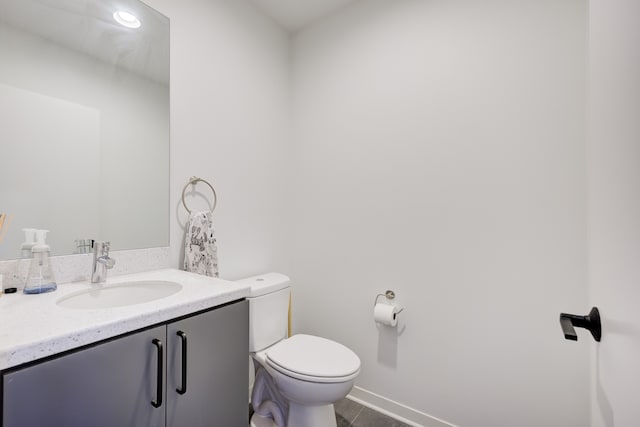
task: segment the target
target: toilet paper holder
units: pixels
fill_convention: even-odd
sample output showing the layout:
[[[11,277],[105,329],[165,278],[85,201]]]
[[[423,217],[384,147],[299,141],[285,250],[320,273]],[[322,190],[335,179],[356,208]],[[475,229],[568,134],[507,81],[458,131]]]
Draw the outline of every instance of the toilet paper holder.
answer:
[[[388,290],[383,294],[381,293],[376,295],[373,306],[375,307],[378,302],[379,297],[386,297],[388,303],[395,299],[396,296],[394,291],[390,290]],[[397,315],[401,313],[404,309],[404,307],[400,308],[395,314]]]

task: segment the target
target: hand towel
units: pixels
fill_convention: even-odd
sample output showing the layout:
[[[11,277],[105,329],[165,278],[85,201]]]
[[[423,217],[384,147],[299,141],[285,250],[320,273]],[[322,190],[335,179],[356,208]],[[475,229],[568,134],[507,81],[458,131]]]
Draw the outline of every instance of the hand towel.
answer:
[[[212,213],[207,211],[192,212],[190,216],[185,241],[185,247],[184,270],[208,276],[219,277],[216,241],[212,218]]]

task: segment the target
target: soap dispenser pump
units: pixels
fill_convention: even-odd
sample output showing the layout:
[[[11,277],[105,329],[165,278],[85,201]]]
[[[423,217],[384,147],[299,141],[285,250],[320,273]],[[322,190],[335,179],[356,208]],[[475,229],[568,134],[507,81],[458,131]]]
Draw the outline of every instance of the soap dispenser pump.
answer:
[[[57,290],[57,286],[53,272],[51,268],[50,257],[50,248],[46,243],[46,236],[49,230],[36,230],[36,243],[32,248],[32,258],[23,293],[28,294],[38,294]]]
[[[25,228],[21,230],[25,233],[25,240],[21,246],[21,254],[22,258],[31,258],[32,254],[32,247],[36,244],[35,239],[35,235],[38,230],[31,228]]]

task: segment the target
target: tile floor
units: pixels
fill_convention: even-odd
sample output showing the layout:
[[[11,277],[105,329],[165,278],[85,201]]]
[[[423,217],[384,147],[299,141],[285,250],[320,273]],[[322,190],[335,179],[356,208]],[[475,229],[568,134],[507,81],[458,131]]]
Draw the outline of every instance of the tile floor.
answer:
[[[346,398],[339,401],[334,405],[336,414],[337,427],[410,427],[409,425],[382,414],[360,404]],[[250,418],[254,412],[251,405],[249,405]]]
[[[336,402],[335,406],[336,418],[338,427],[410,427],[409,425],[389,417],[357,403],[346,398]]]

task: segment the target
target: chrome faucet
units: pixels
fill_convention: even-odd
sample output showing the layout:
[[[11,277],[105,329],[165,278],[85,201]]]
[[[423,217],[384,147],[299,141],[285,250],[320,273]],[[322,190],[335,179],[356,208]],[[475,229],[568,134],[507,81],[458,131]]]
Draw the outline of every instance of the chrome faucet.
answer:
[[[106,241],[93,241],[93,261],[92,268],[91,283],[98,283],[106,281],[107,269],[113,268],[115,264],[115,260],[109,257],[110,242]]]

